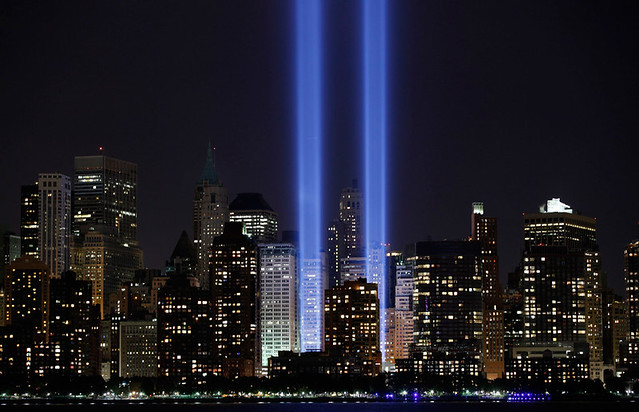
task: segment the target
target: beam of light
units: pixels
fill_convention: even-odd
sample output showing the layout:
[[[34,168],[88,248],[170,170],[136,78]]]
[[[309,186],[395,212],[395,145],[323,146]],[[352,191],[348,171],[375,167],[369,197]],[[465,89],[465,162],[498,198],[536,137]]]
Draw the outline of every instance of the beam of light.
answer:
[[[384,329],[387,304],[387,290],[385,257],[387,245],[386,220],[386,74],[386,0],[362,0],[363,18],[363,112],[365,164],[365,199],[364,203],[365,213],[365,242],[367,261],[366,275],[369,282],[374,282],[378,284],[380,323],[380,348],[384,357],[385,336]]]
[[[322,150],[321,106],[322,102],[321,89],[322,66],[321,57],[321,17],[322,11],[321,0],[296,0],[296,62],[297,118],[298,204],[300,279],[299,285],[300,313],[300,348],[302,352],[322,350],[324,341],[323,330],[323,309],[325,281],[324,270],[320,252],[322,235],[321,226],[321,170],[320,165]]]

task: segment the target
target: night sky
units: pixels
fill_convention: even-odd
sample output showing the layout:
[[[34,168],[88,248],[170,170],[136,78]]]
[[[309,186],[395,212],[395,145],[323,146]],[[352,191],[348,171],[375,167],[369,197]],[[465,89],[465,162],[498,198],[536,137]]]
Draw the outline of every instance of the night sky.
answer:
[[[623,245],[636,238],[639,215],[638,155],[639,101],[639,7],[636,2],[520,1],[393,1],[389,1],[389,225],[392,248],[401,250],[411,241],[467,238],[470,231],[471,202],[484,201],[487,215],[498,217],[502,280],[517,264],[522,246],[522,212],[534,212],[549,198],[558,197],[585,215],[597,217],[603,265],[611,286],[623,292]],[[240,192],[261,192],[280,217],[280,229],[296,229],[295,113],[293,55],[293,1],[83,1],[46,2],[4,1],[0,5],[0,221],[18,232],[20,185],[33,183],[40,172],[59,171],[73,176],[73,156],[97,154],[97,146],[104,146],[105,154],[139,164],[139,236],[147,267],[162,268],[184,228],[192,235],[192,202],[194,186],[204,164],[209,139],[217,148],[217,169],[232,199]],[[340,189],[361,176],[360,31],[359,1],[325,1],[325,222],[335,216]]]

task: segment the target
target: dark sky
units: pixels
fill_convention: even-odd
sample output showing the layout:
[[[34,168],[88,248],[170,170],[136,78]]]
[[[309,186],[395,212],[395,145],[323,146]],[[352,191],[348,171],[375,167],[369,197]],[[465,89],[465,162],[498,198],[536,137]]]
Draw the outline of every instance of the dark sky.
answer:
[[[459,239],[468,236],[472,201],[484,201],[487,214],[498,217],[502,279],[517,263],[522,245],[522,212],[534,212],[547,198],[558,197],[584,214],[597,217],[603,264],[611,285],[621,292],[623,285],[623,246],[637,236],[636,224],[639,217],[637,170],[639,111],[639,10],[636,2],[520,1],[393,1],[389,2],[389,40],[390,240],[395,250],[417,240]],[[292,1],[112,1],[44,2],[4,1],[0,4],[0,173],[1,178],[0,222],[19,230],[19,186],[33,182],[39,172],[61,171],[73,175],[73,156],[95,154],[97,146],[104,145],[106,154],[139,164],[139,236],[148,267],[162,267],[183,228],[191,232],[192,197],[209,139],[217,146],[217,169],[232,198],[239,192],[259,191],[280,215],[281,229],[296,229],[294,94]],[[325,219],[335,216],[340,189],[360,174],[360,26],[358,1],[325,1],[325,69]]]

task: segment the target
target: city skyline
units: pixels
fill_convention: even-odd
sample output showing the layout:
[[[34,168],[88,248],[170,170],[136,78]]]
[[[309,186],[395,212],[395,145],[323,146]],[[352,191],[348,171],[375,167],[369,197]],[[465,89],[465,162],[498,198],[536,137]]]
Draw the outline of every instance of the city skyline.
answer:
[[[392,146],[389,168],[389,236],[393,250],[403,250],[406,244],[424,240],[463,239],[470,235],[467,221],[472,201],[482,201],[499,222],[501,281],[519,261],[523,246],[521,213],[534,213],[545,200],[558,197],[585,215],[596,217],[603,270],[619,294],[623,287],[623,247],[637,236],[639,195],[632,188],[637,102],[635,26],[636,9],[626,5],[571,7],[549,3],[448,6],[393,2],[389,27],[391,42],[389,137]],[[289,45],[292,2],[246,7],[223,4],[169,5],[152,10],[139,6],[119,4],[78,10],[86,14],[87,26],[65,5],[8,6],[7,37],[0,46],[9,63],[1,69],[5,79],[0,105],[5,113],[2,172],[5,198],[0,205],[1,221],[18,234],[20,185],[32,184],[40,173],[59,172],[72,176],[74,156],[97,155],[101,145],[106,155],[136,163],[139,168],[139,237],[147,268],[161,268],[183,228],[191,233],[193,191],[205,161],[208,140],[217,147],[216,169],[232,200],[237,193],[260,192],[278,214],[280,230],[296,229],[295,174],[293,151],[292,49]],[[331,110],[327,117],[323,230],[335,218],[340,191],[361,175],[358,98],[358,59],[351,56],[359,45],[358,3],[327,2],[325,64],[331,79],[325,91]]]

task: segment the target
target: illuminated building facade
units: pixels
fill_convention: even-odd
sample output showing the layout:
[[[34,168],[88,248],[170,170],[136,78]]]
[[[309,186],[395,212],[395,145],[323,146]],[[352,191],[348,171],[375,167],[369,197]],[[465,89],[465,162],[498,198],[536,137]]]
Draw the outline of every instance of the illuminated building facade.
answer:
[[[501,288],[499,284],[497,242],[497,218],[484,216],[484,204],[476,201],[473,205],[473,212],[471,222],[471,239],[477,241],[481,244],[482,289],[482,335],[483,339],[482,350],[484,374],[487,379],[492,380],[503,377],[504,373],[504,315]]]
[[[278,225],[277,214],[264,199],[261,193],[240,193],[229,206],[229,221],[244,224],[243,232],[249,237],[257,243],[273,243],[277,242]]]
[[[363,199],[361,191],[358,187],[357,180],[353,180],[352,187],[347,187],[342,190],[339,203],[339,219],[343,224],[343,231],[342,235],[344,244],[344,253],[343,257],[359,256],[363,256],[362,216],[363,208]]]
[[[38,179],[38,231],[38,243],[39,257],[44,263],[49,265],[53,277],[59,277],[63,271],[68,270],[70,266],[70,251],[72,214],[71,207],[71,180],[68,176],[57,173],[40,173]]]
[[[75,236],[79,236],[92,225],[104,225],[114,229],[117,238],[127,242],[137,242],[137,165],[130,162],[100,155],[98,156],[75,156],[75,165],[73,217],[73,231]]]
[[[341,259],[340,272],[340,277],[339,281],[337,285],[343,285],[347,281],[355,281],[361,278],[366,278],[366,274],[367,260],[365,257],[353,256]]]
[[[521,346],[514,350],[512,356],[506,360],[506,378],[513,381],[540,384],[565,384],[569,382],[588,380],[590,377],[589,363],[586,346],[582,351],[579,347],[567,346],[552,346],[548,347],[540,346]]]
[[[157,329],[157,321],[148,320],[150,321],[133,320],[120,322],[119,344],[119,376],[123,378],[136,377],[157,377],[158,373],[158,355],[157,346],[158,342]]]
[[[327,288],[327,280],[325,259],[325,254],[322,253],[318,259],[308,259],[304,261],[300,260],[301,268],[301,276],[299,286],[299,317],[300,352],[316,352],[324,350],[324,292]]]
[[[353,281],[347,281],[342,285],[326,290],[325,301],[325,349],[330,355],[341,358],[347,373],[375,376],[381,372],[380,328],[379,315],[380,310],[376,284],[366,282],[364,278]]]
[[[20,231],[21,239],[21,255],[26,255],[39,258],[39,246],[38,242],[39,236],[39,195],[38,184],[32,185],[25,185],[21,187],[21,202],[20,206],[21,214]]]
[[[227,189],[223,185],[216,171],[213,156],[213,149],[209,143],[205,166],[197,183],[193,203],[193,230],[194,242],[197,254],[197,276],[201,285],[208,290],[209,284],[209,253],[215,237],[222,234],[224,225],[229,219],[229,209]]]
[[[210,259],[211,295],[214,317],[213,358],[216,372],[227,378],[233,378],[243,376],[254,376],[257,370],[261,371],[261,361],[258,329],[260,318],[260,285],[257,247],[255,241],[242,233],[242,224],[235,222],[225,223],[223,234],[214,240]]]
[[[524,215],[524,232],[525,248],[523,258],[522,290],[524,307],[524,329],[523,344],[532,346],[571,345],[587,342],[589,346],[590,371],[593,379],[602,378],[603,366],[602,293],[601,266],[596,238],[596,219],[575,214],[569,206],[561,203],[559,199],[550,199],[537,213]]]
[[[624,253],[625,259],[625,286],[628,323],[628,341],[624,352],[623,363],[627,365],[639,365],[639,241],[634,241],[627,245]]]
[[[143,268],[143,254],[137,243],[137,164],[105,156],[76,156],[73,199],[73,228],[74,240],[71,253],[71,269],[77,273],[79,278],[92,281],[94,303],[100,305],[102,317],[111,312],[110,303],[111,294],[117,293],[121,282],[132,282],[136,270]]]
[[[410,348],[413,343],[413,335],[414,331],[413,322],[413,290],[414,286],[412,262],[407,260],[401,265],[397,265],[395,269],[395,276],[396,280],[395,284],[395,336],[392,342],[394,349],[395,359],[408,359],[410,356]]]
[[[268,367],[268,358],[277,356],[279,351],[292,351],[297,349],[297,261],[295,245],[283,243],[281,244],[258,244],[260,260],[260,330],[261,362],[262,374],[266,374]]]
[[[415,347],[412,356],[414,370],[437,375],[454,375],[479,376],[481,372],[482,336],[482,297],[481,244],[476,241],[452,241],[432,242],[417,242],[415,250],[413,303],[414,311],[414,339]]]
[[[93,302],[100,307],[102,318],[116,308],[110,308],[111,296],[118,293],[122,282],[131,282],[134,278],[136,270],[143,268],[143,257],[141,249],[132,244],[123,243],[117,237],[114,229],[103,225],[97,225],[89,228],[80,235],[72,248],[71,267],[78,275],[79,279],[91,281]]]

